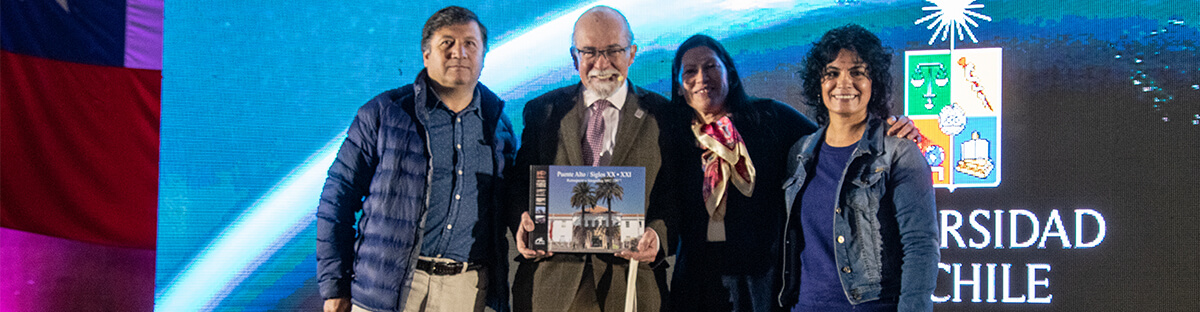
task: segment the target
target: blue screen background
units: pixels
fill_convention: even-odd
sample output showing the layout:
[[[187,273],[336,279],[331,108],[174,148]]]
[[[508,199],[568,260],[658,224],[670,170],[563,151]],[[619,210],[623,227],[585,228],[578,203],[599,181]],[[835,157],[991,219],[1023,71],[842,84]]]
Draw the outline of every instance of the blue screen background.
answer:
[[[694,33],[704,33],[721,40],[731,52],[750,95],[778,99],[807,113],[800,96],[801,61],[811,45],[825,30],[852,22],[865,26],[895,50],[893,70],[903,67],[903,49],[948,49],[948,41],[928,42],[933,31],[913,22],[928,14],[926,1],[740,1],[695,3],[688,1],[456,1],[369,1],[339,2],[302,0],[294,1],[168,1],[165,10],[158,246],[156,270],[156,311],[249,311],[319,309],[315,270],[315,210],[324,174],[357,108],[378,93],[410,83],[421,69],[420,31],[426,17],[451,3],[473,10],[489,30],[490,48],[481,80],[508,102],[505,111],[520,133],[523,103],[547,91],[578,82],[568,54],[570,27],[581,11],[596,4],[610,4],[628,16],[640,50],[629,74],[632,82],[669,96],[671,59],[678,44]],[[1155,271],[1137,269],[1150,251],[1198,248],[1197,148],[1200,125],[1200,58],[1196,54],[1198,1],[975,1],[991,19],[971,28],[979,42],[956,41],[957,48],[996,47],[1004,48],[1006,179],[997,189],[938,190],[939,209],[975,209],[1007,199],[1030,210],[1087,206],[1105,212],[1111,224],[1109,243],[1086,253],[1058,250],[1009,252],[994,258],[1056,260],[1055,304],[1022,307],[1056,310],[1113,309],[1110,300],[1122,299],[1122,306],[1196,304],[1158,299],[1185,297],[1197,274],[1195,253],[1176,252]],[[1110,272],[1135,284],[1173,290],[1130,298],[1117,286],[1096,286],[1095,272]],[[1014,306],[947,303],[938,309],[973,310],[1010,309]],[[1149,207],[1181,217],[1163,222],[1132,211]],[[1169,235],[1133,228],[1154,222],[1185,234]],[[1111,261],[1070,269],[1062,265],[1103,256]],[[1181,273],[1191,279],[1147,278],[1162,271]],[[988,261],[989,253],[962,254],[961,261]],[[943,250],[943,261],[954,261],[957,250]],[[1129,172],[1128,188],[1112,179]],[[1141,190],[1158,192],[1154,199],[1136,195]],[[1176,281],[1178,287],[1152,283],[1147,280]]]

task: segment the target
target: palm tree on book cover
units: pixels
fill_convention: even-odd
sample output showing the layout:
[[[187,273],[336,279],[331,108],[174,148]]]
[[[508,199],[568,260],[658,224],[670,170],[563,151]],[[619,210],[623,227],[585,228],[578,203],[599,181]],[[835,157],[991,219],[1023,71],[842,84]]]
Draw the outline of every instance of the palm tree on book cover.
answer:
[[[612,233],[620,228],[616,226],[614,218],[615,212],[612,208],[612,201],[614,197],[619,200],[623,200],[624,191],[622,186],[612,177],[604,177],[598,183],[594,192],[595,198],[605,200],[608,211],[609,221],[606,230],[607,237],[611,238],[615,238],[616,241],[612,242],[610,246],[619,246],[620,233]]]
[[[582,240],[584,237],[583,233],[586,233],[586,216],[588,207],[594,207],[597,201],[595,196],[593,194],[593,187],[587,182],[579,182],[573,187],[570,202],[573,207],[581,207],[579,230],[575,232],[574,239],[572,240],[576,241],[578,246],[583,246]]]

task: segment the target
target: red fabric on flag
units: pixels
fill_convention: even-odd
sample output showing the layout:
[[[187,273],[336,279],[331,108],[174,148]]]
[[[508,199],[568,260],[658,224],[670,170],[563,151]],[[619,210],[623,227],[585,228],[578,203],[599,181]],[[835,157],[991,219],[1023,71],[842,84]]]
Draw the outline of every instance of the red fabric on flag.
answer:
[[[79,64],[17,54],[3,51],[0,69],[0,85],[3,95],[0,99],[0,172],[0,226],[29,232],[113,246],[153,249],[155,245],[158,177],[161,71]]]

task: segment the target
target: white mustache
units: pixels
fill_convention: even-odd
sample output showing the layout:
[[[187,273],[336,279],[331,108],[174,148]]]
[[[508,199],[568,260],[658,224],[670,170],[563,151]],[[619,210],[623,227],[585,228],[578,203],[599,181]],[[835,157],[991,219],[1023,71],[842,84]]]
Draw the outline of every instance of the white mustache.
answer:
[[[588,72],[588,78],[593,78],[606,79],[610,77],[618,77],[621,75],[620,72],[615,69],[610,68],[606,70],[600,70],[594,69]]]

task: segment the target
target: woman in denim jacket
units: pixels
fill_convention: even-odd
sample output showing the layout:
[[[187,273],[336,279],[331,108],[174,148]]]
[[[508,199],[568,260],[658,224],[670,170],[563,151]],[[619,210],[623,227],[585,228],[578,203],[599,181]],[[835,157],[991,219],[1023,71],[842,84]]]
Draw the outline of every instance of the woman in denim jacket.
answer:
[[[859,26],[851,24],[828,31],[806,56],[803,88],[806,104],[814,106],[820,129],[796,142],[791,149],[787,167],[792,174],[784,183],[788,217],[783,238],[783,288],[778,298],[779,304],[794,311],[931,311],[939,257],[934,198],[930,170],[915,143],[905,139],[886,136],[883,118],[888,115],[891,80],[889,69],[891,55],[876,36]]]

